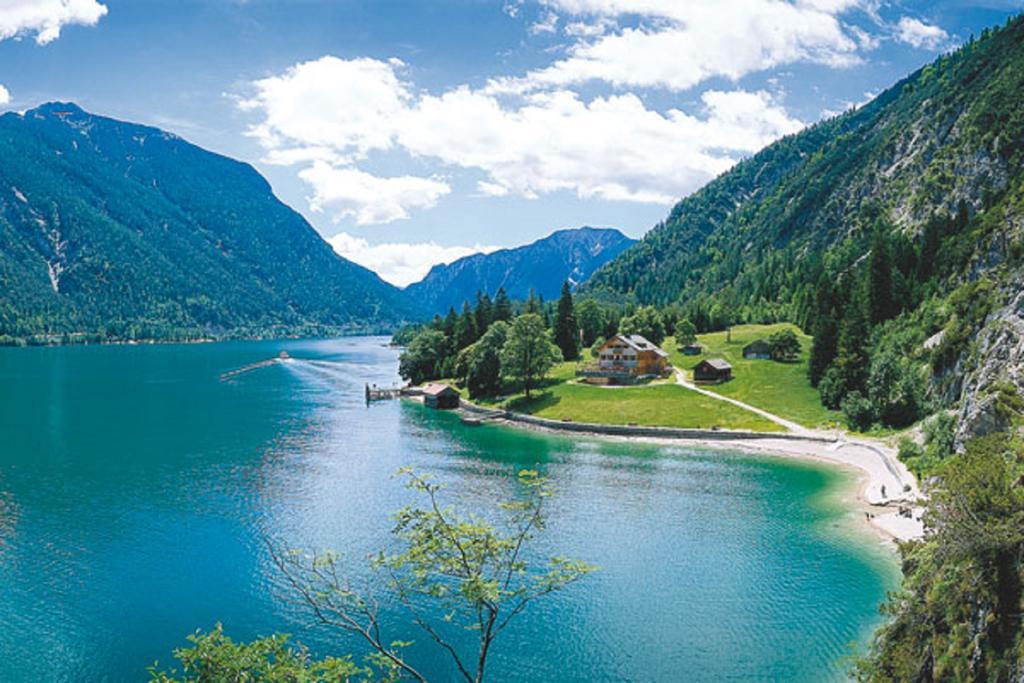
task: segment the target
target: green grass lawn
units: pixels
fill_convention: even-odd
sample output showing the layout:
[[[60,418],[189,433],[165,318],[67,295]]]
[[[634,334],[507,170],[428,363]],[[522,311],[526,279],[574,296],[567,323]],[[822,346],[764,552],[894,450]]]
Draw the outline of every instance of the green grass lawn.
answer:
[[[818,391],[810,385],[807,375],[807,368],[811,339],[791,323],[768,325],[747,325],[732,327],[731,341],[726,341],[726,332],[721,332],[699,335],[699,342],[704,348],[704,354],[697,356],[684,356],[676,350],[674,340],[667,339],[663,348],[669,352],[672,364],[687,371],[688,377],[692,380],[692,368],[704,358],[724,358],[733,365],[733,380],[722,384],[707,386],[711,391],[736,399],[809,427],[817,427],[840,421],[840,414],[821,405]],[[771,360],[744,360],[741,349],[747,344],[785,328],[794,329],[801,343],[801,353],[798,362],[782,363]]]
[[[575,383],[575,363],[562,363],[551,371],[543,388],[534,391],[528,403],[522,393],[503,399],[500,403],[510,409],[550,419],[609,424],[631,424],[687,428],[706,428],[745,429],[759,431],[781,431],[782,427],[753,413],[699,394],[669,382],[654,383],[641,386],[621,388],[608,388]],[[480,401],[484,405],[494,402]]]

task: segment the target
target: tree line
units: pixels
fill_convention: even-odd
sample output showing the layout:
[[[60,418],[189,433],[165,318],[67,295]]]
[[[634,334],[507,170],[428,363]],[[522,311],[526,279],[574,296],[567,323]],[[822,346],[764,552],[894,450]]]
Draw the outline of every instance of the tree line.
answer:
[[[451,380],[467,388],[471,398],[500,395],[507,385],[521,387],[529,395],[555,363],[578,360],[587,353],[593,355],[606,340],[619,333],[640,335],[660,346],[668,336],[674,336],[680,347],[695,343],[700,328],[686,317],[681,306],[662,307],[608,304],[592,298],[574,299],[569,283],[564,282],[557,302],[547,302],[531,293],[525,301],[513,302],[501,288],[494,297],[478,292],[473,306],[467,300],[459,313],[452,307],[445,316],[436,315],[428,324],[406,327],[394,336],[393,343],[406,347],[400,357],[399,372],[404,379],[414,384],[441,379]],[[791,333],[792,339],[782,339],[780,356],[791,357],[794,342],[799,353],[799,344]]]

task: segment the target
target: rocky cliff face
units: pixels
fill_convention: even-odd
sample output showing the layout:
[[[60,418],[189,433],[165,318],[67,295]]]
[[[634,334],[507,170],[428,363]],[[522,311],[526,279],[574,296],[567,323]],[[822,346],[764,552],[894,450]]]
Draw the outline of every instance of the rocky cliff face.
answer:
[[[988,317],[970,357],[961,361],[970,368],[964,375],[961,392],[960,425],[958,436],[958,448],[971,438],[1011,429],[1017,416],[1017,407],[1014,395],[1024,396],[1024,272],[1017,272],[1014,278],[1015,282],[1006,287],[1008,302]]]

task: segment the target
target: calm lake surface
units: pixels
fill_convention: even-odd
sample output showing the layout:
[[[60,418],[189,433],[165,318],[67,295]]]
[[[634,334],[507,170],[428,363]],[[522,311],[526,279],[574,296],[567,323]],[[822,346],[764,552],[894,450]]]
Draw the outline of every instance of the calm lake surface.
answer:
[[[492,660],[492,681],[817,681],[844,678],[841,660],[853,643],[862,647],[878,621],[877,606],[899,577],[895,558],[854,524],[856,514],[842,509],[838,494],[850,476],[820,466],[685,447],[663,448],[538,435],[492,426],[464,427],[456,417],[397,400],[365,406],[363,383],[396,383],[397,352],[384,347],[383,337],[333,340],[182,345],[0,349],[0,681],[144,681],[148,664],[173,664],[171,652],[189,632],[221,622],[236,640],[285,630],[320,653],[358,652],[358,644],[312,625],[308,614],[284,597],[262,541],[267,535],[297,547],[338,549],[360,566],[364,555],[387,544],[391,513],[413,498],[393,473],[406,464],[444,480],[463,505],[484,509],[515,494],[517,469],[535,465],[551,477],[558,492],[536,554],[558,553],[595,563],[603,569],[560,595],[539,602],[499,641]],[[453,680],[446,661],[425,643],[409,656],[437,680]],[[295,358],[222,384],[218,373],[275,355],[285,349]],[[398,626],[394,638],[419,636]]]

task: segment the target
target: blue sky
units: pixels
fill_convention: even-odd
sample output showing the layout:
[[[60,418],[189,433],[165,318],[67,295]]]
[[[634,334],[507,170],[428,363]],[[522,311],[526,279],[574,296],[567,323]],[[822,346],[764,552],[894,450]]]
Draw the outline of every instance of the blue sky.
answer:
[[[565,226],[614,226],[637,238],[667,214],[671,204],[772,140],[865,100],[972,35],[1024,9],[1024,0],[959,1],[803,0],[432,0],[421,2],[166,0],[0,0],[0,107],[19,111],[49,100],[73,100],[90,111],[167,128],[204,147],[251,162],[269,179],[280,197],[305,215],[338,251],[401,285],[419,278],[431,264],[475,250],[526,243]]]

